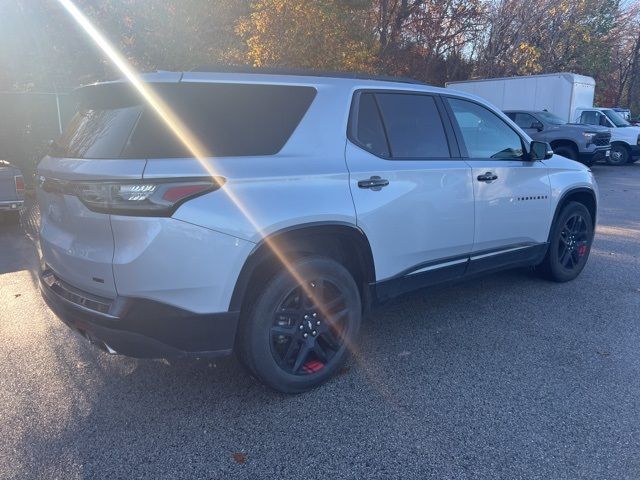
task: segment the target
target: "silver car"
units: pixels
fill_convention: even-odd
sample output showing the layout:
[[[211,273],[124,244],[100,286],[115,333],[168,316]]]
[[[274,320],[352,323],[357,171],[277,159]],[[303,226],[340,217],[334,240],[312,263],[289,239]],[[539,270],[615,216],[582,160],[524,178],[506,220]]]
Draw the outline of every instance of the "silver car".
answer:
[[[289,393],[302,392],[322,383],[338,371],[356,341],[363,313],[377,303],[410,290],[506,268],[535,265],[548,278],[561,282],[575,279],[587,263],[597,217],[597,186],[589,168],[553,153],[549,144],[533,141],[507,117],[476,97],[416,83],[356,77],[191,71],[153,74],[143,77],[168,107],[160,117],[158,102],[146,101],[123,82],[90,85],[79,90],[79,111],[39,165],[37,194],[41,212],[42,293],[59,318],[107,352],[140,357],[213,357],[236,352],[249,371],[272,388]]]

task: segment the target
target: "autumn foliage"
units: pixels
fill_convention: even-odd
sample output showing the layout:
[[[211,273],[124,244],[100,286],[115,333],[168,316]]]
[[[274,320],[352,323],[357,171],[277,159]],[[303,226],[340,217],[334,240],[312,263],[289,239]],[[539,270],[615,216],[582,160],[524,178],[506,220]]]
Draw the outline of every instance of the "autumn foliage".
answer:
[[[602,104],[630,106],[640,113],[640,18],[638,1],[598,0],[168,0],[76,0],[79,7],[90,16],[137,68],[144,70],[166,69],[183,70],[206,64],[246,64],[258,67],[292,67],[308,69],[341,70],[408,76],[439,85],[449,80],[568,71],[594,76],[598,82],[598,99]],[[0,20],[0,90],[67,90],[72,86],[118,75],[54,0],[2,2]]]

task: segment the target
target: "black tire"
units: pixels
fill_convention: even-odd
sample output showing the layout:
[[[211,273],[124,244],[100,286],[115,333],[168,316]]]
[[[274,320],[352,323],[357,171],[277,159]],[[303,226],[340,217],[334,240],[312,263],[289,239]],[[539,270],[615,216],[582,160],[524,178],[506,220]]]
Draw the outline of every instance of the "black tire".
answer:
[[[335,260],[314,256],[298,259],[291,264],[296,278],[287,270],[283,268],[271,277],[241,320],[236,345],[240,360],[258,379],[271,388],[284,393],[300,393],[316,387],[331,378],[343,364],[359,332],[362,314],[362,305],[359,290],[349,271]],[[311,297],[323,297],[321,302],[314,302]]]
[[[616,144],[612,146],[610,155],[607,159],[607,164],[614,166],[620,166],[625,165],[629,163],[630,155],[628,149],[624,145]]]
[[[575,161],[579,161],[579,155],[577,149],[569,145],[562,145],[553,149],[554,153]]]
[[[548,279],[558,282],[565,282],[575,279],[583,270],[587,262],[593,241],[594,231],[591,215],[587,208],[582,203],[572,202],[563,208],[552,227],[548,250],[544,260],[538,267],[541,274]]]

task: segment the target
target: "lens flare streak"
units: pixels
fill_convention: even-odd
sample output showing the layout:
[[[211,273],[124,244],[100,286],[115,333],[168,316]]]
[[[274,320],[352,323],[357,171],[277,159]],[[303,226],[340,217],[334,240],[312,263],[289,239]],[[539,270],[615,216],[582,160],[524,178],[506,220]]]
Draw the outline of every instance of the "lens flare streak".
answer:
[[[135,70],[123,56],[71,0],[57,0],[131,84],[168,127],[171,131],[185,146],[209,174],[214,179],[221,177],[206,159],[212,157],[204,146],[167,104]],[[276,257],[302,287],[307,295],[318,305],[325,318],[330,318],[321,303],[315,296],[314,292],[301,276],[295,270],[283,251],[268,237],[264,233],[258,223],[236,195],[226,185],[220,185],[220,190],[224,192],[258,233]]]

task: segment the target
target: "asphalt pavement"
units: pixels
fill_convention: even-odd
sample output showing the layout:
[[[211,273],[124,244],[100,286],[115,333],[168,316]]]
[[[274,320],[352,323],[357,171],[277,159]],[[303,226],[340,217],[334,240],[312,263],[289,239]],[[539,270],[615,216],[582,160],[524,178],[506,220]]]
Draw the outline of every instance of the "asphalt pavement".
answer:
[[[377,309],[365,324],[358,353],[332,382],[305,395],[287,396],[271,392],[248,375],[234,358],[214,361],[137,360],[103,353],[69,330],[46,307],[38,293],[35,273],[38,261],[34,242],[25,234],[32,226],[28,215],[22,227],[0,224],[0,478],[284,478],[585,479],[640,479],[640,164],[627,167],[593,166],[601,191],[600,223],[589,263],[579,279],[563,285],[543,281],[528,270],[515,270],[447,287],[418,292],[392,301]]]

